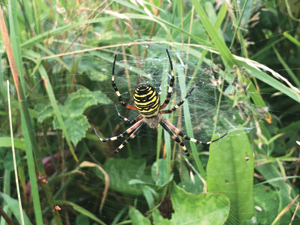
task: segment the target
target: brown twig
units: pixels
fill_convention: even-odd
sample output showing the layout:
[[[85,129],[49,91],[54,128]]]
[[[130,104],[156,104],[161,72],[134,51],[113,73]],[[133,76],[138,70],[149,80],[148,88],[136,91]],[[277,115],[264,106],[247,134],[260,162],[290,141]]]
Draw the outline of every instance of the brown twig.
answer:
[[[13,222],[3,210],[1,206],[0,207],[0,214],[5,220],[9,225],[15,225]]]

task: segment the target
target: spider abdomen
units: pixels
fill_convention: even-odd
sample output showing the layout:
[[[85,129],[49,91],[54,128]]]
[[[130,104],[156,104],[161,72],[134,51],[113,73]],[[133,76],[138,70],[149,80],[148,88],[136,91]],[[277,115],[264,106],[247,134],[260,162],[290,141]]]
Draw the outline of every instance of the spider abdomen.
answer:
[[[148,118],[153,117],[158,115],[160,106],[160,99],[158,94],[154,87],[150,85],[146,84],[141,84],[135,89],[134,94],[134,103],[136,107],[139,112],[143,117]]]

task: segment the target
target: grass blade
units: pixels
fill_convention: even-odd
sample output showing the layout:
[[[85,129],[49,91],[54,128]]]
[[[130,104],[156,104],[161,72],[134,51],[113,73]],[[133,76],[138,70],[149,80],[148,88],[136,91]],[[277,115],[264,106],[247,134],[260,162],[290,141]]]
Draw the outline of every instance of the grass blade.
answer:
[[[19,208],[19,205],[17,200],[12,198],[8,195],[0,192],[0,197],[2,197],[12,211],[15,217],[17,218],[18,222],[21,222],[20,214],[20,210],[22,210],[22,208]],[[32,224],[26,214],[24,212],[24,220],[26,225],[32,225]]]
[[[62,116],[58,107],[57,103],[48,75],[46,71],[42,65],[40,65],[38,70],[39,70],[41,76],[44,82],[45,88],[48,94],[51,104],[56,115],[60,126],[62,129],[67,142],[71,152],[76,162],[78,162],[78,160],[71,142],[64,123]]]
[[[11,138],[7,137],[0,137],[0,147],[12,147],[11,142]],[[20,139],[14,138],[13,140],[16,148],[23,150],[26,150],[25,146],[25,142],[24,141]]]
[[[184,113],[184,118],[186,126],[187,134],[188,136],[193,138],[194,137],[192,125],[192,120],[190,114],[188,101],[184,101],[186,102],[182,105]],[[197,149],[195,143],[190,141],[190,143],[189,141],[192,150],[193,156],[195,160],[197,167],[200,172],[201,176],[205,179],[206,179],[206,174],[203,168],[203,166],[198,155]],[[178,82],[180,86],[181,92],[181,98],[183,99],[185,96],[187,92],[186,86],[184,78],[184,71],[182,70],[177,70],[179,82]]]
[[[20,218],[22,225],[24,225],[24,220],[22,206],[20,194],[20,191],[18,179],[18,173],[16,164],[16,160],[14,144],[13,132],[12,121],[11,109],[10,98],[9,82],[7,79],[7,88],[8,102],[9,116],[9,120],[11,137],[12,151],[13,155],[14,167],[16,183],[18,199],[20,214]]]
[[[231,53],[223,41],[218,34],[214,27],[211,23],[205,12],[199,2],[200,1],[194,0],[192,0],[192,2],[199,17],[202,23],[210,37],[213,42],[220,53],[225,64],[226,64],[230,67],[234,66],[232,65],[237,65],[237,61],[236,61]]]
[[[299,89],[300,86],[300,82],[297,77],[285,62],[278,52],[276,48],[273,45],[273,49],[278,59],[282,65],[285,69],[287,73],[288,73],[290,77],[294,82]]]
[[[105,223],[96,216],[87,210],[83,208],[72,202],[68,201],[60,200],[56,200],[55,203],[61,206],[59,207],[62,207],[62,205],[66,205],[71,206],[74,210],[83,215],[84,215],[97,222],[100,224],[105,225]]]
[[[284,32],[283,35],[285,37],[289,40],[295,44],[299,47],[300,47],[300,42],[293,37],[289,34],[286,32]]]
[[[39,177],[46,177],[44,168],[41,158],[36,139],[33,132],[30,132],[33,130],[29,113],[28,108],[27,102],[21,85],[19,81],[20,78],[15,60],[8,33],[1,8],[0,13],[0,28],[7,55],[13,76],[14,81],[18,97],[19,103],[21,107],[21,114],[22,128],[24,132],[24,136],[26,139],[26,150],[28,149],[27,153],[28,164],[31,174],[31,182],[32,190],[37,192],[33,192],[35,213],[37,224],[43,224],[39,199],[39,194],[35,175],[36,173],[34,167],[35,163],[32,156],[32,151],[33,149],[36,159],[36,164],[38,172]],[[52,195],[46,178],[42,181],[42,187],[46,193],[48,201],[50,206],[54,208],[54,204]],[[62,224],[59,214],[57,212],[53,212],[54,216],[58,225]]]

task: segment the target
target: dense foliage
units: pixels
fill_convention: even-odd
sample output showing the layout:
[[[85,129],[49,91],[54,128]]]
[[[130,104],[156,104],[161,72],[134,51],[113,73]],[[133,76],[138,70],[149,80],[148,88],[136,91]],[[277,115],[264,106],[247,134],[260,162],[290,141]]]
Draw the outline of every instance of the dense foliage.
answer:
[[[296,0],[257,0],[225,1],[218,0],[164,1],[160,0],[142,1],[28,1],[2,0],[1,4],[0,73],[0,200],[0,218],[3,225],[5,214],[15,222],[31,224],[296,224],[299,220],[299,144],[300,109],[299,34],[300,2]],[[131,126],[118,117],[115,105],[123,116],[133,119],[138,116],[137,112],[122,107],[111,84],[112,67],[115,53],[117,55],[115,80],[124,101],[133,105],[132,95],[137,84],[144,82],[152,85],[160,93],[161,103],[166,98],[171,74],[169,61],[165,49],[169,49],[175,72],[175,84],[168,110],[176,104],[194,87],[192,94],[174,113],[162,116],[189,136],[204,141],[215,139],[228,132],[227,136],[208,146],[183,140],[191,156],[187,157],[181,153],[181,148],[161,126],[157,129],[145,128],[116,155],[112,153],[128,136],[112,142],[101,142],[94,132],[94,127],[101,138],[107,138],[119,135]],[[12,127],[15,158],[13,153],[10,123]],[[22,217],[18,201],[22,201],[23,215]]]

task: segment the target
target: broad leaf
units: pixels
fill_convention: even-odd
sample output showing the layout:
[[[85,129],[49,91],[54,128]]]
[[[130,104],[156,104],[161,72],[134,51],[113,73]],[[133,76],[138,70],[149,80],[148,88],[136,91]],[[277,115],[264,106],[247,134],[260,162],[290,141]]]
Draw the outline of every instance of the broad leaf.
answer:
[[[138,210],[134,208],[130,208],[129,213],[129,215],[131,219],[132,225],[151,225],[151,223],[149,219],[148,218],[143,216]]]
[[[12,151],[10,150],[11,151],[7,151],[6,155],[3,157],[0,158],[3,159],[3,165],[6,170],[13,171],[14,169],[14,164]],[[20,157],[17,151],[15,155],[16,157],[16,161],[17,167],[20,162]],[[1,156],[1,152],[0,154]]]
[[[171,199],[174,211],[172,215],[171,224],[175,225],[186,224],[206,224],[223,225],[228,217],[229,213],[230,205],[229,199],[225,195],[218,193],[204,193],[197,195],[191,194],[186,192],[181,188],[174,184],[172,188]]]
[[[65,103],[65,107],[67,111],[68,110],[71,116],[74,116],[82,114],[83,114],[84,110],[90,106],[98,104],[97,103],[97,101],[92,92],[87,89],[80,89],[77,91],[72,93],[68,98]]]
[[[77,216],[76,217],[76,225],[83,225],[81,224],[89,225],[90,224],[89,219],[88,217],[81,214]]]
[[[38,118],[38,122],[42,122],[47,119],[52,117],[55,116],[54,109],[53,111],[53,107],[49,102],[48,104],[40,103],[35,108],[36,111],[39,112]],[[60,112],[64,115],[66,115],[66,112],[65,114],[62,112],[65,112],[64,106],[60,105],[62,104],[56,103],[58,104],[58,108]]]
[[[99,60],[94,57],[96,59],[92,60],[93,55],[88,57],[84,57],[79,61],[78,72],[86,74],[92,81],[96,81],[100,82],[104,81],[108,79],[108,76],[106,74],[108,74],[105,68],[103,72],[103,64],[99,64]],[[105,74],[103,73],[105,72]]]
[[[292,191],[293,193],[293,191],[289,182],[285,182],[284,180],[277,180],[275,179],[282,176],[279,171],[278,172],[277,165],[274,163],[268,163],[266,164],[262,164],[258,166],[256,166],[256,170],[267,180],[274,180],[269,182],[269,184],[273,186],[274,188],[278,188],[280,190],[279,195],[280,200],[279,203],[280,203],[279,208],[277,213],[280,213],[292,200],[291,196],[293,196]],[[287,222],[283,219],[285,218],[280,218],[279,223],[285,224]],[[289,211],[284,214],[286,215],[291,215],[291,211],[289,209]],[[257,158],[259,159],[263,158],[257,154]]]
[[[98,103],[101,104],[110,104],[112,103],[110,99],[106,96],[107,95],[100,91],[96,91],[92,92],[92,93],[97,100]]]
[[[99,91],[92,92],[87,89],[79,89],[79,90],[71,94],[66,101],[64,106],[58,104],[58,108],[62,116],[63,121],[65,125],[66,130],[70,139],[75,146],[85,135],[87,130],[90,126],[86,118],[83,114],[86,108],[99,103],[102,104],[110,104],[111,100],[103,93]],[[62,129],[59,123],[58,124],[58,119],[55,115],[52,104],[39,104],[35,109],[40,112],[38,119],[39,122],[43,122],[46,119],[55,116],[53,121],[54,129]],[[66,133],[63,133],[64,138]]]
[[[280,203],[280,199],[278,191],[274,190],[269,186],[261,185],[254,187],[254,198],[256,211],[255,212],[256,222],[260,224],[271,224],[278,215],[280,212],[279,213]],[[287,225],[289,221],[286,221]]]
[[[86,117],[83,115],[78,115],[73,117],[65,118],[63,119],[65,126],[71,141],[72,141],[75,146],[76,146],[79,141],[85,136],[87,130],[90,126],[88,122]],[[57,118],[55,118],[53,122],[54,129],[61,129],[61,128],[57,120]]]
[[[211,145],[210,150],[209,159],[207,167],[207,186],[209,192],[219,192],[224,194],[229,197],[231,206],[230,210],[229,223],[232,224],[241,224],[246,220],[251,218],[254,214],[253,191],[253,184],[254,162],[252,150],[246,134],[243,130],[237,130],[229,133],[227,136]],[[214,135],[213,139],[217,137]]]
[[[194,178],[193,182],[190,178],[182,181],[177,185],[182,188],[186,191],[190,193],[197,194],[199,194],[203,192],[203,184],[199,177],[195,175],[194,174]]]
[[[159,209],[155,209],[152,214],[153,220],[153,224],[156,225],[172,225],[172,222],[166,218],[163,218],[158,210]]]
[[[174,212],[172,215],[171,221],[162,217],[157,209],[154,210],[152,214],[153,220],[153,225],[166,225],[197,224],[204,224],[223,225],[228,217],[230,208],[230,204],[229,200],[225,195],[218,193],[204,193],[197,195],[191,194],[186,192],[181,188],[174,183],[171,194],[171,199]],[[139,211],[135,209],[131,209],[131,215],[130,215],[133,224],[143,224],[149,220],[143,216]]]
[[[142,187],[145,185],[143,183],[129,182],[134,179],[138,179],[145,182],[149,184],[153,183],[152,179],[149,173],[145,171],[146,167],[146,160],[142,158],[143,159],[135,159],[131,158],[123,159],[117,159],[111,158],[103,165],[103,169],[107,172],[110,180],[110,188],[116,191],[133,195],[142,195],[143,193]],[[104,178],[102,173],[97,170],[93,171],[100,177]]]
[[[111,104],[111,100],[103,93],[100,91],[96,91],[92,92],[87,89],[80,89],[77,91],[72,93],[68,98],[63,107],[61,104],[57,103],[59,111],[60,111],[63,117],[75,116],[83,114],[85,110],[86,109],[91,106],[98,104]],[[39,112],[38,121],[42,122],[46,119],[55,116],[55,112],[53,110],[53,106],[49,103],[50,104],[39,103],[35,108],[35,110]]]

